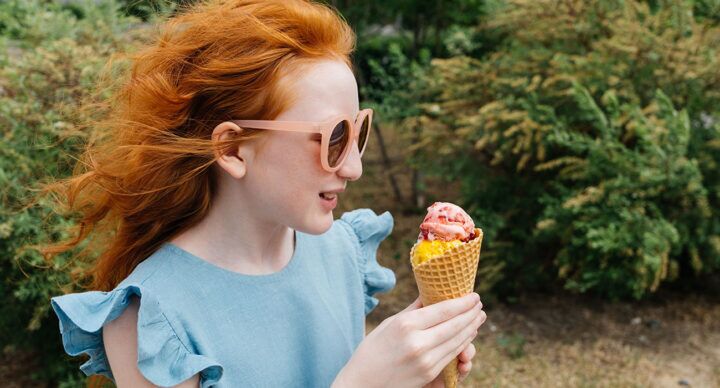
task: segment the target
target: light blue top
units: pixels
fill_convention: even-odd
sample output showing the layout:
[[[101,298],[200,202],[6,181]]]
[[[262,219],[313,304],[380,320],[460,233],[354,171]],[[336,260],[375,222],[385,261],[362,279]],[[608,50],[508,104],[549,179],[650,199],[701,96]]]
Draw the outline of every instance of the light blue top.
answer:
[[[326,233],[317,236],[296,232],[295,250],[289,263],[280,272],[264,275],[245,275],[223,269],[199,258],[171,243],[165,243],[111,292],[95,291],[52,297],[51,304],[60,321],[60,329],[65,350],[70,355],[88,354],[91,358],[80,367],[86,375],[101,374],[112,378],[102,339],[102,325],[120,316],[133,294],[140,297],[138,321],[138,367],[146,379],[159,386],[173,386],[200,372],[201,387],[328,387],[364,337],[365,316],[379,303],[373,294],[390,290],[395,284],[395,276],[392,271],[379,265],[375,256],[379,243],[392,231],[393,219],[388,211],[378,216],[368,208],[345,213]]]

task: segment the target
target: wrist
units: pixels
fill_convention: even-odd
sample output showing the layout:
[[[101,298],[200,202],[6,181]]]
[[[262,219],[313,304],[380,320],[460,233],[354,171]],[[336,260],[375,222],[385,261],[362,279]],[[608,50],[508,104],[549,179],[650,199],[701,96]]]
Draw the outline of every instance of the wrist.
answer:
[[[332,384],[330,388],[353,388],[353,386],[348,380],[346,368],[343,368],[338,374]]]
[[[336,377],[330,388],[371,388],[367,383],[366,379],[362,379],[357,373],[357,369],[354,365],[352,357],[348,362],[340,371]]]

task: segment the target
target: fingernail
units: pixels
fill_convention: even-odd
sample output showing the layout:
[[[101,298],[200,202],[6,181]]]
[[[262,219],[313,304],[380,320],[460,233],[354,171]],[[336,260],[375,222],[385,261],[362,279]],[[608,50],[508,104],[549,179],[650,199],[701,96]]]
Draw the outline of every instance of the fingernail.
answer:
[[[479,302],[480,301],[480,297],[478,293],[473,293],[473,298],[477,301]]]

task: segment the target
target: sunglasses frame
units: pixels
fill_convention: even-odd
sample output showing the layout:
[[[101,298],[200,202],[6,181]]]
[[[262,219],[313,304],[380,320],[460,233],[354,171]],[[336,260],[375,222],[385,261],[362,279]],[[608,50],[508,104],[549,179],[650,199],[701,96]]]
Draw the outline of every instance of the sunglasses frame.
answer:
[[[321,134],[321,155],[320,155],[322,167],[329,172],[334,172],[338,170],[344,162],[355,139],[359,140],[361,125],[367,116],[368,122],[368,132],[362,145],[358,144],[360,156],[364,153],[372,127],[373,110],[369,108],[360,110],[354,121],[350,116],[342,114],[334,116],[323,122],[291,121],[265,120],[229,120],[242,128],[310,133],[317,133]],[[335,167],[329,166],[329,146],[331,136],[334,129],[340,121],[346,121],[350,131],[349,138],[350,139],[339,157]]]

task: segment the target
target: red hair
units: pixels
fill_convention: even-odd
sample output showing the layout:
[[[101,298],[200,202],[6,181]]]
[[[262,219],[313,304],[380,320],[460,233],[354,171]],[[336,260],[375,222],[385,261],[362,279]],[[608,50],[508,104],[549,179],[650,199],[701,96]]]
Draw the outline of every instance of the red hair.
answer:
[[[52,194],[56,210],[78,217],[70,239],[39,248],[48,260],[87,241],[89,245],[75,257],[91,264],[80,275],[93,289],[111,290],[164,242],[199,222],[208,212],[217,185],[211,167],[221,152],[258,133],[243,134],[221,143],[213,143],[210,138],[213,128],[221,122],[233,119],[273,119],[292,104],[291,82],[282,81],[311,59],[334,59],[343,61],[351,67],[350,55],[355,45],[355,36],[349,25],[331,8],[322,4],[299,0],[215,0],[193,5],[164,23],[155,41],[129,57],[132,65],[121,79],[120,87],[102,104],[102,116],[89,124],[93,134],[70,177],[43,185],[42,195]]]

